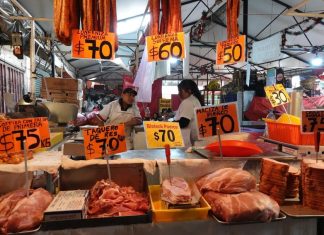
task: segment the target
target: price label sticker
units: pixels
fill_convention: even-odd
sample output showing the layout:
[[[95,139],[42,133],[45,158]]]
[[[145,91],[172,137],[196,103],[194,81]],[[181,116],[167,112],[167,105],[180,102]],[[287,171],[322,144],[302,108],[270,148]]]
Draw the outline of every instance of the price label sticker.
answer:
[[[306,111],[302,111],[302,132],[315,132],[317,131],[324,132],[324,110],[304,110]]]
[[[169,147],[184,147],[184,145],[180,127],[178,122],[162,122],[146,121],[148,122],[144,122],[144,126],[146,135],[147,148],[164,148],[167,143],[171,146]]]
[[[217,42],[216,55],[216,64],[219,65],[224,65],[237,63],[246,61],[245,60],[245,48],[246,36],[242,35],[237,37],[229,39],[225,41]]]
[[[95,31],[75,30],[72,31],[72,58],[91,59],[106,60],[110,60],[114,59],[115,55],[115,34],[113,33]]]
[[[182,59],[185,57],[184,32],[180,32],[178,33],[163,34],[159,35],[147,36],[146,38],[148,57],[148,62],[157,61],[167,60],[170,58]]]
[[[233,103],[225,103],[221,105],[204,107],[195,109],[196,120],[197,122],[198,137],[201,138],[213,136],[217,135],[217,129],[219,129],[221,135],[223,134],[235,132],[239,132],[240,130],[239,122],[237,114],[237,102]]]
[[[123,123],[118,125],[109,125],[91,129],[83,129],[84,144],[84,148],[85,154],[87,160],[92,159],[103,157],[106,155],[111,155],[127,151],[125,135],[125,128]]]
[[[267,86],[264,88],[266,93],[266,95],[270,102],[273,108],[290,102],[290,98],[286,90],[282,84],[277,84],[273,86]]]
[[[0,153],[14,153],[21,152],[24,148],[24,140],[26,143],[27,150],[31,150],[39,148],[47,148],[51,146],[50,139],[50,134],[49,129],[48,122],[47,118],[34,118],[18,119],[8,120],[0,122]]]

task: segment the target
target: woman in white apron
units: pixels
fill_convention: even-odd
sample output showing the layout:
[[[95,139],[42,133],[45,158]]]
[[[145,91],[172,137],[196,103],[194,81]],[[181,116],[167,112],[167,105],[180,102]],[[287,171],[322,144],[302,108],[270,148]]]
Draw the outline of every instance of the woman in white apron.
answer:
[[[118,100],[112,101],[101,110],[98,115],[101,120],[105,122],[105,125],[111,125],[123,123],[125,124],[125,130],[127,149],[133,149],[133,140],[131,135],[134,126],[142,124],[142,119],[138,108],[135,102],[135,97],[137,93],[134,89],[130,88],[126,88],[122,93],[121,98]]]
[[[199,108],[204,105],[203,98],[199,90],[197,85],[194,81],[186,79],[180,82],[178,86],[179,95],[182,100],[174,118],[175,121],[179,122],[185,146],[187,148],[193,145],[194,141],[198,139],[198,134],[196,126],[196,120],[194,110],[195,108]]]

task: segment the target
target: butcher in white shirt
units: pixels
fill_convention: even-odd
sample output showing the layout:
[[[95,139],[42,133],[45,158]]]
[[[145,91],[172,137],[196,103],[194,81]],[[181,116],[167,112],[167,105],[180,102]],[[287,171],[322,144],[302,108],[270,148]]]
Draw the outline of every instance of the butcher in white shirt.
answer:
[[[129,88],[124,89],[120,98],[120,99],[111,102],[107,105],[105,105],[103,109],[99,112],[98,116],[101,121],[106,125],[110,125],[124,123],[125,125],[125,130],[127,149],[133,149],[133,140],[131,135],[134,126],[142,124],[142,119],[138,108],[135,102],[135,97],[137,93],[134,89],[129,87]]]

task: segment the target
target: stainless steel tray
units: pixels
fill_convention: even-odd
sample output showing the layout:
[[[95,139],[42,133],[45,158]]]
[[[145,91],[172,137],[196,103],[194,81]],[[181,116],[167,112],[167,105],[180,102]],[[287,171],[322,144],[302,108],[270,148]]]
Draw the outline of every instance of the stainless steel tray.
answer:
[[[280,159],[289,160],[297,159],[297,157],[295,156],[288,155],[284,153],[278,152],[269,153],[264,155],[255,155],[248,157],[223,157],[217,156],[208,150],[202,149],[195,149],[193,150],[201,156],[210,160],[233,160],[237,161],[238,160],[259,160],[266,157],[267,158],[275,159],[280,160]]]
[[[324,211],[316,210],[302,205],[302,204],[294,202],[295,203],[291,202],[292,203],[288,203],[285,205],[281,206],[281,211],[285,214],[290,217],[299,218],[313,218],[324,217]]]
[[[226,222],[219,219],[213,214],[212,213],[212,217],[219,223],[225,225],[230,225],[247,224],[261,223],[265,223],[267,222],[255,221],[248,221],[232,222]],[[285,219],[286,219],[286,215],[284,213],[280,212],[279,215],[279,217],[270,221],[270,222],[274,222],[281,221]]]

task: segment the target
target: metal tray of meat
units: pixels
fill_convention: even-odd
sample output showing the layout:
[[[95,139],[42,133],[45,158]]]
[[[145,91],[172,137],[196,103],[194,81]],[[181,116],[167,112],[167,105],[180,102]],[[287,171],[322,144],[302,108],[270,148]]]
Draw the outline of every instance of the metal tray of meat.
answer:
[[[114,225],[123,225],[143,223],[152,223],[152,206],[151,205],[149,210],[145,215],[127,216],[121,216],[98,218],[88,218],[68,220],[43,222],[41,228],[45,230],[58,229],[105,226]],[[66,190],[89,189],[99,180],[103,179],[107,179],[107,165],[90,165],[76,169],[60,169],[60,182],[61,190]],[[138,192],[145,192],[149,198],[148,186],[143,166],[143,163],[115,163],[111,160],[110,164],[112,181],[121,186],[131,186]]]
[[[246,224],[261,223],[265,223],[267,222],[255,221],[248,221],[232,222],[226,222],[219,219],[213,214],[212,213],[212,217],[219,223],[225,225],[231,225]],[[269,222],[274,222],[281,221],[285,219],[286,219],[286,215],[284,213],[280,212],[278,218],[272,220]]]
[[[37,227],[36,229],[25,231],[23,231],[15,233],[8,233],[8,235],[19,234],[19,235],[28,234],[34,233],[40,230],[41,226]]]
[[[298,202],[284,202],[286,203],[282,206],[281,207],[281,211],[285,214],[290,217],[299,218],[315,218],[324,217],[324,211],[317,210],[304,206]]]
[[[114,217],[98,218],[91,218],[85,219],[71,220],[59,221],[43,222],[42,225],[42,230],[52,230],[65,229],[72,228],[93,227],[105,226],[118,225],[127,225],[131,224],[150,223],[152,222],[152,212],[148,210],[148,213],[143,215],[131,216],[118,216]]]

